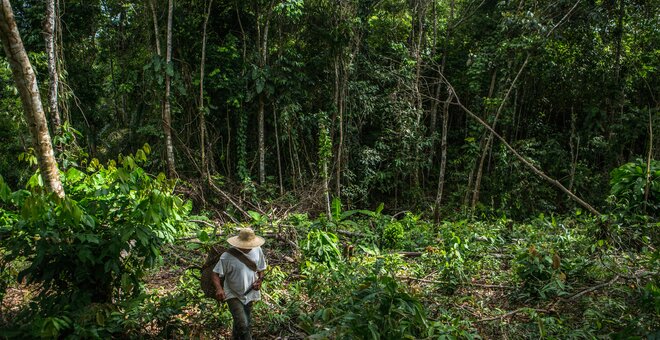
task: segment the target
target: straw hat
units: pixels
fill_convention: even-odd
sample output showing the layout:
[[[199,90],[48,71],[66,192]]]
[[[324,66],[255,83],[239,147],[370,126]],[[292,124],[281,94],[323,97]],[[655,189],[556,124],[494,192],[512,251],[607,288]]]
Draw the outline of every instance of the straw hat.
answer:
[[[227,242],[233,246],[239,248],[248,249],[252,249],[260,246],[264,244],[265,240],[261,237],[255,235],[254,231],[250,228],[241,228],[237,236],[234,236],[227,239]]]

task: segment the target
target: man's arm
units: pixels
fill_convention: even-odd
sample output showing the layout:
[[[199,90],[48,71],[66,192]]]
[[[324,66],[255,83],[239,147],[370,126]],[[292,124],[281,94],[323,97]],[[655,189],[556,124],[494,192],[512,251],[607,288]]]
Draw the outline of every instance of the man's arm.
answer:
[[[263,281],[265,273],[265,271],[258,271],[257,274],[257,279],[253,284],[253,289],[258,290],[261,288],[261,285]]]
[[[225,299],[225,293],[223,287],[224,281],[224,277],[221,278],[218,274],[218,273],[213,272],[211,278],[216,290],[215,298],[219,301],[224,301]]]

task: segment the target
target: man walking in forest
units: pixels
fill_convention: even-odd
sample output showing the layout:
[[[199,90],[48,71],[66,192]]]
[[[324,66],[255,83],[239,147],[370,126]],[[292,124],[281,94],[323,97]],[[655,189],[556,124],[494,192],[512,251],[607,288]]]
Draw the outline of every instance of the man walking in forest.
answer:
[[[215,297],[219,302],[226,301],[233,318],[232,339],[251,340],[251,311],[253,303],[261,298],[260,290],[264,275],[264,271],[267,267],[264,254],[260,246],[265,242],[263,238],[255,235],[254,231],[250,228],[240,229],[238,236],[230,237],[227,241],[232,247],[222,254],[214,268],[212,278],[217,291]]]

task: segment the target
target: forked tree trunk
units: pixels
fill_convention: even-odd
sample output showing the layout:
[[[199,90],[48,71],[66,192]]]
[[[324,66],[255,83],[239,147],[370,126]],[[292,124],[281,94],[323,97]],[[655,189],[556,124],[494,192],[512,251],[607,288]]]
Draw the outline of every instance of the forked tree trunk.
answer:
[[[471,205],[471,209],[474,210],[479,200],[480,188],[485,159],[491,148],[493,140],[493,134],[491,133],[486,137],[486,141],[478,165],[473,195]],[[493,120],[491,127],[495,129],[500,115],[508,98],[529,60],[529,53],[515,77],[501,102]]]
[[[35,150],[42,178],[47,189],[62,198],[66,195],[61,183],[48,129],[47,122],[42,105],[35,74],[29,60],[20,36],[9,0],[1,0],[0,15],[0,38],[3,44],[4,50],[10,65],[15,83],[20,95],[23,107]]]
[[[49,89],[49,111],[52,131],[53,135],[59,135],[61,131],[61,120],[58,105],[58,90],[59,82],[57,70],[57,59],[56,55],[54,34],[55,28],[55,0],[47,0],[46,7],[46,17],[44,23],[44,35],[47,55],[49,76],[50,80]]]
[[[167,36],[166,59],[165,91],[163,113],[163,128],[165,137],[166,151],[166,159],[168,175],[170,177],[176,176],[176,172],[172,136],[172,126],[170,99],[171,78],[170,74],[171,62],[172,40],[172,26],[173,4],[173,0],[168,0],[168,13]]]

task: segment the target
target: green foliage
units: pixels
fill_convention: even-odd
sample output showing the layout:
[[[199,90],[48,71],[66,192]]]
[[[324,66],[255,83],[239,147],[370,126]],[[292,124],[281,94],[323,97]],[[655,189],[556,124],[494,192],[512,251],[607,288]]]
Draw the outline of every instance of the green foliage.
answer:
[[[339,246],[339,239],[336,234],[320,230],[312,230],[307,234],[307,238],[302,247],[303,252],[305,253],[306,257],[313,261],[326,264],[332,268],[334,268],[341,259],[341,252]]]
[[[384,225],[382,230],[381,241],[382,246],[386,248],[398,248],[399,244],[404,238],[404,228],[400,221],[393,221]]]
[[[647,162],[641,159],[638,159],[634,162],[627,163],[613,170],[611,174],[611,178],[610,182],[611,188],[610,194],[613,196],[616,206],[628,213],[633,214],[646,213],[652,216],[656,216],[660,215],[660,161],[652,160],[650,166],[650,173],[647,172]],[[647,179],[647,175],[649,180],[648,187],[648,198],[646,197]]]
[[[191,206],[172,193],[173,183],[162,174],[153,178],[139,166],[145,164],[150,148],[146,145],[133,156],[120,157],[119,163],[111,161],[104,167],[94,158],[84,172],[73,167],[61,175],[67,195],[63,200],[44,192],[36,180],[31,180],[27,190],[20,190],[2,197],[5,207],[2,211],[18,214],[15,222],[2,226],[2,233],[6,235],[4,262],[24,260],[30,265],[18,274],[18,279],[40,284],[42,288],[39,294],[41,313],[69,313],[92,303],[106,303],[116,299],[120,300],[139,295],[146,270],[161,263],[160,246],[173,241],[175,236],[185,229],[185,218]],[[45,323],[50,331],[67,324],[49,318]]]
[[[518,266],[516,272],[519,278],[523,280],[522,290],[523,294],[531,297],[545,299],[552,297],[559,296],[565,293],[566,289],[565,283],[566,279],[566,274],[561,271],[561,259],[558,253],[551,253],[542,249],[538,250],[534,245],[530,245],[526,251],[520,253],[516,259]]]
[[[330,327],[329,331],[320,332],[312,336],[312,338],[327,338],[394,339],[422,338],[433,335],[433,324],[427,318],[425,308],[417,298],[412,295],[390,274],[380,274],[384,262],[380,261],[375,264],[374,272],[359,282],[356,290],[337,305],[325,308],[317,312],[316,316],[322,320],[326,328]]]

